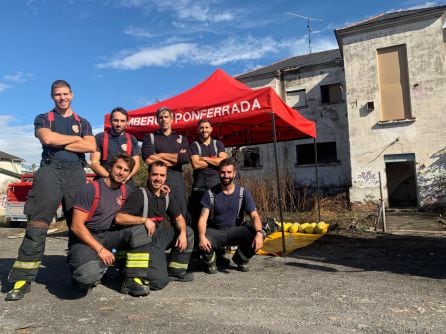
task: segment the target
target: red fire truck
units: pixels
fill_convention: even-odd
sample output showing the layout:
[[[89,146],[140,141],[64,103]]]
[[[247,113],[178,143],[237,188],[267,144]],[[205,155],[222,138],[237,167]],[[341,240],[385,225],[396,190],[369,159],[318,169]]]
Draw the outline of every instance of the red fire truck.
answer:
[[[13,226],[17,225],[21,222],[27,221],[27,216],[23,213],[25,203],[29,192],[32,186],[34,175],[30,173],[26,173],[21,175],[20,181],[9,184],[7,188],[6,200],[5,213],[5,218],[6,222]],[[54,218],[53,217],[53,221],[63,218],[63,213],[62,206],[60,205]],[[93,174],[87,174],[87,182],[93,179],[95,175]]]

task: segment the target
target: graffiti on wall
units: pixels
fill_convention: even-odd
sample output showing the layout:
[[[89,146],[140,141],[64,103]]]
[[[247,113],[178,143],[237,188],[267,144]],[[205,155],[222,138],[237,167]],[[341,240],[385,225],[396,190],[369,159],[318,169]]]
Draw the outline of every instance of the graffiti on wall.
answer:
[[[446,203],[446,147],[431,156],[432,162],[431,164],[421,164],[417,166],[417,177],[420,199],[422,206],[434,206],[442,203]]]
[[[375,185],[379,183],[379,179],[378,174],[374,172],[371,170],[367,170],[360,172],[357,177],[357,183],[359,183],[361,185]]]

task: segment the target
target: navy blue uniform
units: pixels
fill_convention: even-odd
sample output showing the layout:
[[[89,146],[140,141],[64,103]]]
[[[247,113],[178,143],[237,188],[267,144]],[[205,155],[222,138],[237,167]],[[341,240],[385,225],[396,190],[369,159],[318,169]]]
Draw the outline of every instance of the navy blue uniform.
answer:
[[[151,241],[149,252],[150,255],[149,268],[147,277],[150,283],[150,289],[157,290],[164,288],[169,282],[169,273],[178,276],[182,276],[186,274],[193,246],[194,238],[192,229],[186,226],[187,247],[182,253],[175,247],[175,243],[178,236],[178,232],[172,225],[176,218],[181,214],[173,198],[169,198],[168,206],[165,197],[155,195],[146,187],[148,198],[148,216],[156,225],[156,229]],[[144,196],[140,189],[131,194],[124,204],[120,212],[136,216],[143,216],[144,206]],[[167,264],[165,253],[166,249],[171,249]]]
[[[101,152],[101,158],[100,163],[105,169],[109,170],[111,166],[111,163],[113,156],[123,153],[127,153],[127,140],[124,132],[120,135],[115,134],[113,131],[110,131],[108,138],[108,149],[107,158],[108,159],[104,160],[103,150],[104,140],[104,132],[101,132],[95,135],[96,142],[97,148],[97,152]],[[137,139],[132,135],[130,135],[131,147],[131,157],[136,156],[140,154],[140,150]]]
[[[247,225],[242,224],[244,213],[249,214],[256,210],[255,203],[251,193],[245,189],[243,192],[242,203],[239,213],[240,190],[240,186],[236,185],[233,193],[228,195],[223,192],[220,185],[210,189],[214,195],[214,205],[211,204],[211,197],[208,190],[204,194],[201,203],[203,207],[210,210],[210,214],[206,231],[206,237],[211,244],[213,250],[217,250],[222,247],[229,246],[238,246],[237,250],[233,257],[233,261],[238,264],[246,264],[249,260],[255,254],[255,250],[252,246],[256,233],[252,227]],[[210,263],[214,260],[212,252],[202,254],[206,263]]]
[[[184,181],[182,174],[182,166],[190,162],[190,153],[187,138],[178,134],[177,132],[173,131],[167,136],[158,130],[152,134],[153,136],[153,142],[150,134],[146,134],[143,139],[142,149],[142,157],[144,161],[151,155],[159,153],[169,153],[178,154],[177,162],[174,166],[168,167],[168,170],[166,183],[171,189],[171,196],[177,204],[181,213],[186,220],[187,216],[187,202]],[[186,153],[178,153],[184,149]]]
[[[128,145],[126,133],[123,133],[119,135],[114,133],[112,129],[108,133],[108,148],[105,156],[104,153],[104,132],[98,133],[95,137],[97,148],[96,152],[100,152],[101,156],[100,161],[100,165],[104,167],[106,170],[110,170],[113,157],[119,154],[123,153],[127,153],[128,148],[127,145]],[[141,152],[138,143],[137,139],[132,135],[128,134],[130,139],[130,143],[131,149],[129,154],[131,157],[138,156]],[[137,188],[132,177],[127,183],[130,187],[129,192],[134,192]],[[99,179],[101,177],[96,175],[95,179]]]
[[[195,169],[193,173],[194,180],[193,187],[193,191],[203,191],[212,188],[220,183],[219,174],[219,167],[217,166],[210,165],[204,169]],[[205,145],[200,141],[196,141],[191,144],[190,148],[191,156],[196,155],[208,157],[217,157],[220,153],[225,152],[225,148],[224,143],[218,140],[212,139],[209,145]]]
[[[85,224],[88,229],[94,238],[102,244],[104,248],[111,250],[127,250],[126,254],[125,277],[146,277],[149,263],[149,241],[145,227],[141,225],[125,227],[113,225],[114,217],[121,207],[124,195],[121,187],[114,189],[107,186],[103,178],[97,180],[99,187],[99,201],[95,210],[91,217]],[[72,272],[74,280],[78,282],[80,286],[89,286],[93,285],[100,280],[108,268],[100,259],[96,251],[81,241],[73,234],[71,234],[69,243],[68,262]],[[74,204],[74,208],[86,213],[90,213],[95,197],[95,190],[92,183],[87,183],[79,191],[76,196]],[[130,186],[126,185],[126,193],[130,191]]]
[[[29,221],[37,221],[49,225],[56,213],[58,206],[62,202],[63,211],[68,225],[71,226],[72,210],[75,194],[86,181],[86,176],[83,167],[85,163],[85,154],[67,151],[62,147],[55,147],[42,145],[43,150],[41,165],[34,177],[33,186],[28,195],[28,199],[25,204],[24,213],[29,217]],[[47,230],[43,228],[28,227],[25,236],[19,249],[18,257],[13,266],[8,278],[12,282],[21,280],[34,281],[36,277],[44,251]],[[76,118],[74,114],[68,117],[63,117],[53,110],[54,121],[50,121],[49,113],[37,115],[34,122],[36,135],[38,129],[47,128],[62,135],[77,136],[93,136],[91,127],[88,121],[81,117]]]
[[[205,191],[219,184],[220,183],[219,172],[219,167],[217,166],[210,165],[204,169],[195,169],[193,172],[193,183],[191,195],[189,202],[189,211],[191,218],[191,224],[194,229],[196,228],[199,216],[202,208],[200,202]],[[226,151],[223,142],[211,138],[211,141],[209,145],[205,145],[200,141],[193,142],[190,147],[191,156],[196,155],[210,157],[216,157],[220,153]]]

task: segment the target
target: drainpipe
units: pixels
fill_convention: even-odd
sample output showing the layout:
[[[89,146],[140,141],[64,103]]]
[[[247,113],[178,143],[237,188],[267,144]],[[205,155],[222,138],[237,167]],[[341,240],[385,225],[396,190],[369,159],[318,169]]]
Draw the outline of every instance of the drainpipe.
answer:
[[[277,70],[276,75],[277,82],[276,87],[276,91],[281,98],[282,100],[286,101],[285,81],[284,78],[284,70]]]
[[[387,231],[386,224],[386,219],[385,206],[383,196],[383,188],[381,176],[381,172],[378,172],[379,179],[380,195],[380,201],[381,205],[380,212],[382,214],[383,226],[383,232],[385,232]],[[379,224],[379,221],[378,222]]]

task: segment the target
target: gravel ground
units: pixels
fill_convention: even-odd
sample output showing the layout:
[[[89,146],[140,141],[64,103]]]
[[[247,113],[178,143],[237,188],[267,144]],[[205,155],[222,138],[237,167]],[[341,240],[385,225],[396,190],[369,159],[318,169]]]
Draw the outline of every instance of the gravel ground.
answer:
[[[7,333],[265,333],[446,333],[446,240],[445,236],[402,236],[374,233],[360,233],[328,234],[311,245],[301,249],[286,257],[255,256],[250,264],[251,272],[241,273],[232,268],[225,269],[214,275],[195,272],[195,282],[185,283],[173,282],[165,289],[142,299],[121,295],[117,290],[120,286],[110,277],[84,297],[77,294],[71,285],[69,272],[65,262],[67,239],[64,232],[50,235],[47,240],[46,252],[37,282],[23,300],[16,302],[0,301],[0,333]],[[11,286],[6,279],[22,238],[7,238],[16,235],[25,229],[0,228],[0,276],[3,296]]]

